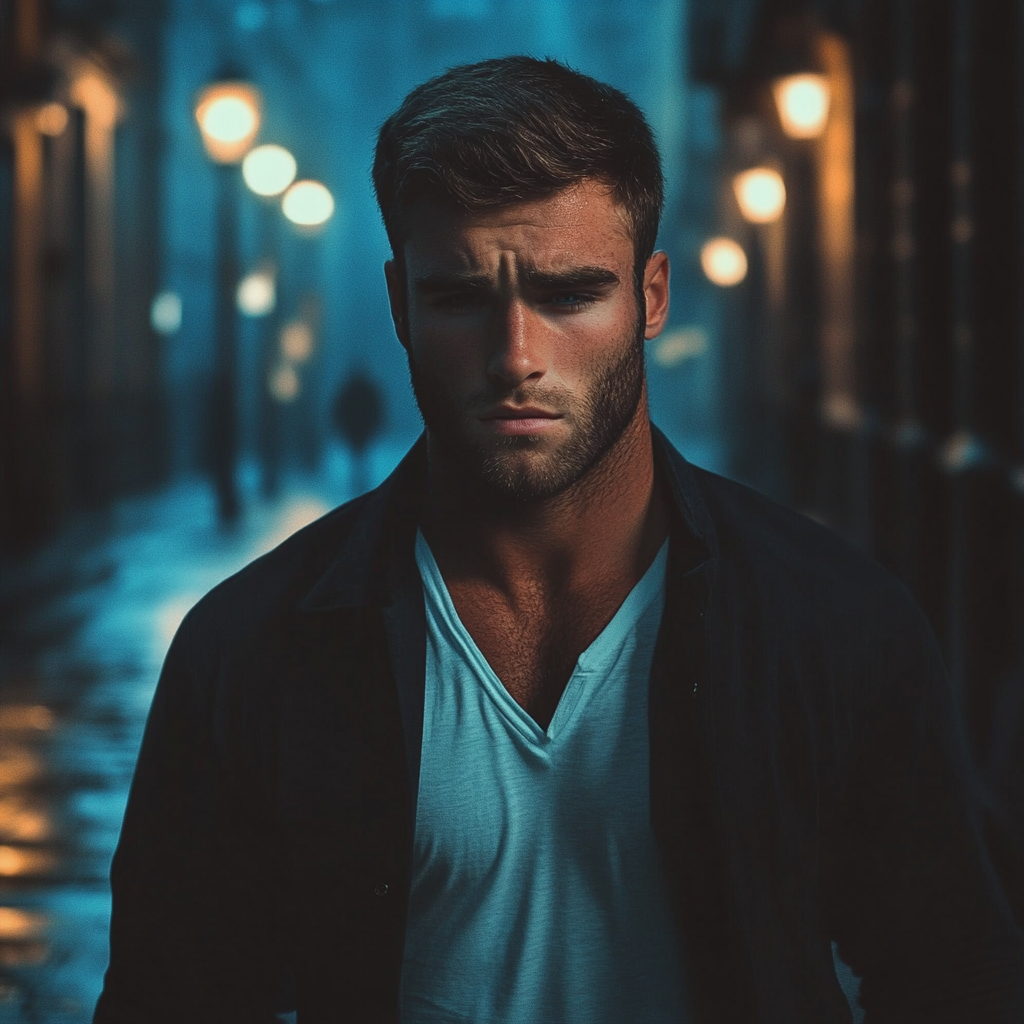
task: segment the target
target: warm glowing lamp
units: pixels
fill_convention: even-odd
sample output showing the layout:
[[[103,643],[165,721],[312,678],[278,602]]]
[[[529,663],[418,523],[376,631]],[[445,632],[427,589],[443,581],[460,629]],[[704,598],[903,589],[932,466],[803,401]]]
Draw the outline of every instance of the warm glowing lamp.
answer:
[[[773,84],[773,92],[782,127],[787,136],[796,139],[807,139],[819,137],[824,130],[828,118],[831,96],[830,86],[825,76],[812,73],[802,73],[779,78]]]
[[[768,167],[756,167],[737,174],[733,180],[734,191],[742,215],[749,222],[757,224],[769,223],[779,219],[785,207],[786,197],[785,183],[778,171]]]
[[[301,363],[307,361],[312,354],[314,346],[314,338],[311,326],[303,320],[293,320],[284,326],[281,332],[280,339],[281,354],[288,360],[294,363]]]
[[[320,182],[309,180],[303,180],[292,185],[285,194],[282,203],[283,212],[290,221],[298,226],[311,227],[323,224],[333,215],[335,205],[333,197],[328,189]]]
[[[259,92],[250,84],[243,81],[218,81],[201,91],[196,105],[195,114],[207,153],[215,163],[232,164],[239,162],[248,151],[259,129],[261,100]]]
[[[69,114],[67,109],[62,103],[54,101],[42,105],[36,113],[36,127],[42,134],[52,137],[59,137],[65,130],[69,121]]]
[[[257,318],[267,316],[274,310],[276,303],[276,283],[273,273],[266,270],[256,270],[246,275],[239,283],[236,293],[236,302],[239,312],[248,317]]]
[[[242,164],[242,174],[247,186],[255,193],[262,196],[275,196],[285,191],[296,178],[297,166],[294,156],[286,149],[278,145],[266,144],[252,149],[245,157]]]
[[[711,282],[722,287],[729,287],[741,283],[747,275],[748,265],[746,254],[741,246],[729,237],[716,237],[708,240],[702,248],[700,256],[702,269]]]

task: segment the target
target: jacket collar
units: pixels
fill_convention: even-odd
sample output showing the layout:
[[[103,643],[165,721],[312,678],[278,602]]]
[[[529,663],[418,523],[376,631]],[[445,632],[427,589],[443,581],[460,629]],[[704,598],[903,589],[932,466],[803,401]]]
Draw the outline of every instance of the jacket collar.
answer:
[[[316,611],[367,606],[386,607],[393,603],[397,594],[408,582],[410,573],[415,573],[414,544],[426,482],[427,458],[425,433],[421,435],[387,479],[378,488],[330,514],[337,516],[347,513],[355,518],[337,556],[299,605],[303,611]]]
[[[716,560],[718,555],[717,540],[712,519],[703,498],[694,468],[675,448],[659,428],[651,424],[656,474],[666,486],[672,512],[671,541],[677,549],[674,556],[675,565],[684,573],[688,573],[709,562]]]
[[[376,489],[332,514],[339,515],[348,507],[356,519],[336,558],[300,603],[301,610],[316,611],[367,606],[388,607],[415,578],[414,544],[426,481],[427,459],[425,433],[416,442],[389,477]],[[652,423],[656,472],[665,484],[672,508],[672,541],[679,548],[673,562],[686,574],[716,557],[717,549],[713,526],[692,467]]]

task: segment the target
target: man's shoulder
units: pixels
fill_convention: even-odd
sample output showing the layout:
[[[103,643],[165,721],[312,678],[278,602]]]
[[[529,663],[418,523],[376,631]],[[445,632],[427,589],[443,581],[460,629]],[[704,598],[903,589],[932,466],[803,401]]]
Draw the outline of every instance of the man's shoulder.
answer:
[[[368,492],[334,509],[290,536],[281,543],[214,587],[189,612],[186,622],[196,641],[221,647],[236,642],[256,648],[282,634],[302,613],[302,604],[344,552],[365,547],[369,543],[357,536],[377,492]]]
[[[705,506],[713,532],[718,573],[737,584],[747,580],[750,594],[758,594],[768,600],[783,599],[828,607],[843,615],[871,611],[872,618],[879,614],[898,614],[920,620],[924,617],[902,582],[864,549],[844,537],[823,522],[781,504],[749,486],[689,464],[692,477]]]

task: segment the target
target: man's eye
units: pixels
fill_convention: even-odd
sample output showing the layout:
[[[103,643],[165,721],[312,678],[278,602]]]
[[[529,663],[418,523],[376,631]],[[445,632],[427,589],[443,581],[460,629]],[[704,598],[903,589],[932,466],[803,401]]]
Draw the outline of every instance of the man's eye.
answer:
[[[550,303],[560,309],[572,310],[576,310],[584,308],[592,304],[597,298],[593,295],[588,293],[578,292],[568,292],[553,294],[549,299]]]

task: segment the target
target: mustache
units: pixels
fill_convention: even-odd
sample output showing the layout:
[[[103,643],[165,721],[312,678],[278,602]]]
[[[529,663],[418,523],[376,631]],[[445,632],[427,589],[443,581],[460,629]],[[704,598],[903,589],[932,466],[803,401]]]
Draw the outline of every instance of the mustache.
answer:
[[[568,417],[573,404],[573,394],[570,389],[560,386],[542,386],[523,384],[513,387],[505,387],[495,383],[471,394],[460,403],[462,414],[469,418],[490,411],[497,405],[504,403],[520,406],[537,406]],[[442,385],[421,367],[410,354],[407,359],[415,393],[425,395],[444,401],[448,397]]]
[[[557,414],[568,414],[572,405],[572,394],[568,389],[560,387],[538,387],[521,385],[513,388],[492,387],[472,394],[467,400],[465,406],[467,414],[471,416],[489,411],[502,404],[507,404],[519,407],[539,407]]]

